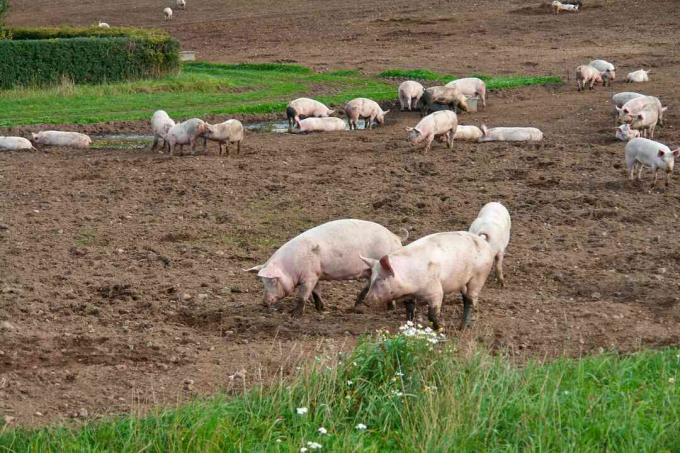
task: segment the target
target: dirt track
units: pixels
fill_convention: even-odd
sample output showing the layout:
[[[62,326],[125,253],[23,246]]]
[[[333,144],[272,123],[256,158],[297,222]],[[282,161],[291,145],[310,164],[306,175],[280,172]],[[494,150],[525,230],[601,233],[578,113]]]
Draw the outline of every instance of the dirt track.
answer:
[[[59,150],[47,154],[11,153],[0,155],[0,234],[0,322],[8,320],[13,328],[0,331],[0,413],[14,416],[24,425],[45,424],[87,408],[88,416],[172,403],[191,394],[243,388],[242,371],[247,385],[293,371],[300,357],[348,347],[360,333],[400,325],[404,312],[348,313],[360,284],[323,285],[329,311],[319,315],[310,306],[302,321],[288,317],[289,300],[273,313],[262,308],[259,282],[240,270],[263,261],[279,244],[306,228],[333,218],[354,217],[375,220],[395,230],[405,226],[415,238],[435,231],[465,229],[486,201],[502,200],[513,215],[513,235],[506,260],[507,288],[502,291],[492,280],[484,290],[476,327],[462,337],[524,357],[575,355],[605,349],[627,350],[680,343],[680,251],[677,230],[680,201],[680,182],[653,192],[625,180],[622,143],[614,141],[606,88],[577,94],[573,81],[561,88],[538,87],[491,94],[487,111],[461,117],[462,124],[531,125],[541,128],[547,137],[544,149],[504,144],[457,144],[452,152],[439,145],[426,155],[412,152],[405,140],[404,128],[417,122],[416,114],[390,114],[386,127],[377,130],[304,136],[250,133],[241,156],[222,160],[213,154],[171,159],[148,152]],[[374,70],[396,67],[426,67],[452,73],[554,73],[559,75],[594,56],[616,61],[620,77],[641,65],[654,68],[652,83],[633,87],[658,96],[671,107],[659,140],[680,144],[677,81],[679,70],[677,1],[593,3],[580,14],[555,17],[527,2],[432,2],[432,7],[412,7],[412,2],[390,1],[379,12],[359,13],[365,2],[346,2],[337,7],[305,0],[264,8],[264,1],[239,2],[232,12],[207,14],[223,2],[205,0],[166,26],[183,41],[185,48],[202,49],[201,56],[223,61],[290,61],[321,67],[357,67]],[[147,0],[137,2],[132,15],[110,2],[64,0],[62,9],[39,24],[58,23],[86,8],[76,23],[148,24],[143,15],[162,10]],[[28,4],[47,5],[47,0],[14,1],[10,22],[19,25],[32,24]],[[453,326],[462,313],[455,297],[444,308],[444,320]],[[622,24],[632,19],[636,23],[622,36]],[[211,16],[212,33],[198,21]],[[598,26],[599,34],[588,39],[584,31]],[[632,89],[617,80],[615,92]]]

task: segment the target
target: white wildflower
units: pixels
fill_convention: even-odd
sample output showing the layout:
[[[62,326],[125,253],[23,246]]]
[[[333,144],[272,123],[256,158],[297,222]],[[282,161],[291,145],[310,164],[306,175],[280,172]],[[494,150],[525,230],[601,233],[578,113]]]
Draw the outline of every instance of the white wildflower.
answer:
[[[397,397],[402,397],[404,394],[400,391],[393,391],[393,394]]]
[[[281,443],[282,441],[282,439],[278,438],[280,439],[276,439],[276,443]]]
[[[301,447],[299,451],[302,453],[306,452],[309,450],[305,447]]]
[[[404,375],[404,373],[400,371],[396,372],[395,375],[399,377],[403,377]]]
[[[355,428],[358,430],[362,430],[362,431],[367,429],[367,426],[365,424],[361,423],[358,423]]]
[[[672,377],[668,379],[668,382],[672,384],[675,383],[675,378]]]
[[[313,450],[317,449],[321,449],[322,447],[322,445],[316,442],[307,442],[307,446],[311,449]]]
[[[298,408],[297,409],[297,414],[299,415],[303,415],[307,414],[308,410],[308,408],[306,407],[300,407]]]
[[[352,380],[348,380],[347,383],[348,386],[352,386],[353,385],[353,381]]]
[[[318,427],[318,432],[323,435],[327,434],[327,432],[326,428],[322,427],[320,427],[319,429]]]

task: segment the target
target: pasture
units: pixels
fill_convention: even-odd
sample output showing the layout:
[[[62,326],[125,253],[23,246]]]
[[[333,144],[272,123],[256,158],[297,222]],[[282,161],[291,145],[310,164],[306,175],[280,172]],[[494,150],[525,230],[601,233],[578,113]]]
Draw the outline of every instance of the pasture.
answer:
[[[106,23],[164,28],[207,63],[187,65],[181,75],[159,80],[91,87],[64,85],[44,90],[22,89],[0,92],[0,133],[24,134],[51,126],[99,135],[148,133],[150,112],[163,107],[178,117],[238,118],[245,123],[285,118],[285,103],[296,96],[313,96],[337,106],[356,96],[374,97],[382,103],[395,102],[400,76],[418,76],[425,84],[437,84],[447,76],[483,74],[511,84],[490,92],[487,109],[459,116],[460,124],[539,127],[546,136],[543,148],[509,143],[455,143],[452,151],[437,142],[427,155],[409,147],[404,129],[420,121],[416,112],[399,112],[393,103],[384,128],[305,135],[247,132],[240,156],[219,157],[214,142],[206,153],[171,158],[142,148],[99,143],[93,150],[48,149],[46,153],[0,152],[0,320],[10,323],[0,328],[0,412],[24,428],[123,413],[141,414],[219,392],[242,395],[232,405],[247,404],[248,390],[272,383],[266,404],[290,406],[276,386],[290,378],[300,386],[310,383],[298,374],[316,357],[351,351],[361,336],[385,328],[393,332],[406,320],[402,306],[390,312],[376,305],[363,315],[351,311],[360,283],[322,284],[327,310],[321,314],[309,307],[301,320],[289,317],[290,298],[271,310],[262,306],[262,284],[243,270],[265,261],[281,244],[306,229],[332,219],[353,217],[375,221],[396,232],[405,227],[414,239],[434,232],[466,229],[484,203],[500,199],[512,214],[512,237],[505,260],[506,288],[490,279],[482,292],[476,324],[466,332],[447,327],[446,336],[463,354],[446,352],[478,372],[499,367],[513,383],[532,382],[534,391],[560,373],[589,373],[592,368],[621,377],[643,367],[654,382],[673,383],[677,349],[626,355],[643,349],[677,346],[680,341],[680,247],[677,240],[680,211],[680,180],[654,190],[626,178],[622,142],[615,140],[609,99],[612,93],[636,89],[659,97],[670,107],[657,139],[676,148],[680,142],[680,110],[677,1],[587,0],[581,13],[555,16],[541,2],[480,0],[475,2],[433,1],[418,6],[406,0],[378,1],[370,11],[358,0],[336,4],[307,0],[272,4],[264,0],[237,1],[197,0],[171,21],[164,21],[155,0],[115,2],[63,0],[52,14],[34,14],[53,6],[46,0],[14,0],[6,23],[19,26]],[[577,93],[574,68],[596,57],[615,62],[620,74],[612,86]],[[497,440],[500,448],[515,437],[479,437],[451,445],[431,439],[432,448],[480,448]],[[627,71],[652,67],[651,82],[632,87],[622,82]],[[442,319],[453,328],[463,309],[458,296],[445,302]],[[153,426],[182,425],[188,407],[148,422]],[[258,439],[306,439],[311,425],[294,432],[269,431]],[[326,415],[348,429],[339,449],[357,440],[345,413]],[[588,397],[605,388],[595,386],[571,402],[575,411],[587,410]],[[555,430],[526,448],[556,449]],[[559,406],[552,400],[526,411],[539,418]],[[425,412],[454,398],[445,395],[418,407]],[[42,440],[19,437],[19,445],[40,450]],[[151,438],[135,438],[131,427],[130,448],[143,448]],[[658,423],[678,432],[667,412]],[[75,450],[81,445],[57,432],[64,444]],[[670,386],[663,395],[677,402],[677,386]],[[395,446],[418,449],[426,446],[406,444],[400,436]],[[106,425],[102,437],[123,426]],[[177,448],[189,448],[187,439],[177,438]],[[268,70],[239,64],[273,64]],[[392,444],[369,443],[377,451]],[[584,448],[606,448],[596,443],[583,443]],[[333,377],[314,377],[326,386]]]

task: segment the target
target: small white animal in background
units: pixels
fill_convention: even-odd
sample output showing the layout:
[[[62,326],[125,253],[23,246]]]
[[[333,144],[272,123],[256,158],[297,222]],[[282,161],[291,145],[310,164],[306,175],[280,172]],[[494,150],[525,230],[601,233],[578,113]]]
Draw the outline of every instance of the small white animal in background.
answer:
[[[108,23],[102,22],[101,20],[99,21],[98,22],[98,27],[101,28],[110,28],[110,25]]]
[[[172,20],[173,12],[171,8],[167,7],[163,9],[163,11],[165,18],[165,20]]]
[[[635,129],[631,128],[630,124],[624,124],[615,128],[616,132],[615,134],[616,138],[622,141],[628,141],[634,138],[640,137],[640,131]]]
[[[625,155],[627,168],[631,181],[634,177],[635,167],[638,166],[638,172],[637,179],[640,180],[643,168],[647,167],[651,168],[654,173],[654,178],[652,184],[652,188],[656,187],[657,175],[659,169],[666,171],[666,186],[668,187],[673,170],[675,157],[680,157],[680,147],[672,151],[668,146],[652,140],[644,138],[634,138],[627,143],[625,147]]]
[[[633,82],[648,82],[649,80],[648,74],[652,71],[645,71],[644,69],[640,69],[640,70],[628,73],[626,80],[626,81],[630,83]]]
[[[579,11],[579,5],[577,4],[565,4],[556,0],[552,2],[552,6],[554,13],[555,14],[559,14],[560,11],[577,12]]]
[[[178,9],[182,9],[182,10],[186,9],[186,1],[184,0],[176,0],[176,6]]]
[[[28,139],[22,137],[0,136],[0,150],[16,151],[23,150],[32,150],[37,151],[37,150]]]

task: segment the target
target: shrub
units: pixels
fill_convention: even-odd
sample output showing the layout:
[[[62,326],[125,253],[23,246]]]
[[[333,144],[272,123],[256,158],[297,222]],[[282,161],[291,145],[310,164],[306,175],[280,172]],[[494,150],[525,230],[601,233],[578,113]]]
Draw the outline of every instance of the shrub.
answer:
[[[59,28],[9,29],[10,39],[0,40],[0,88],[9,88],[17,85],[26,86],[53,85],[67,79],[77,83],[98,83],[154,77],[177,71],[179,67],[179,43],[167,34],[159,31],[124,28],[114,28],[108,29],[63,27]]]

